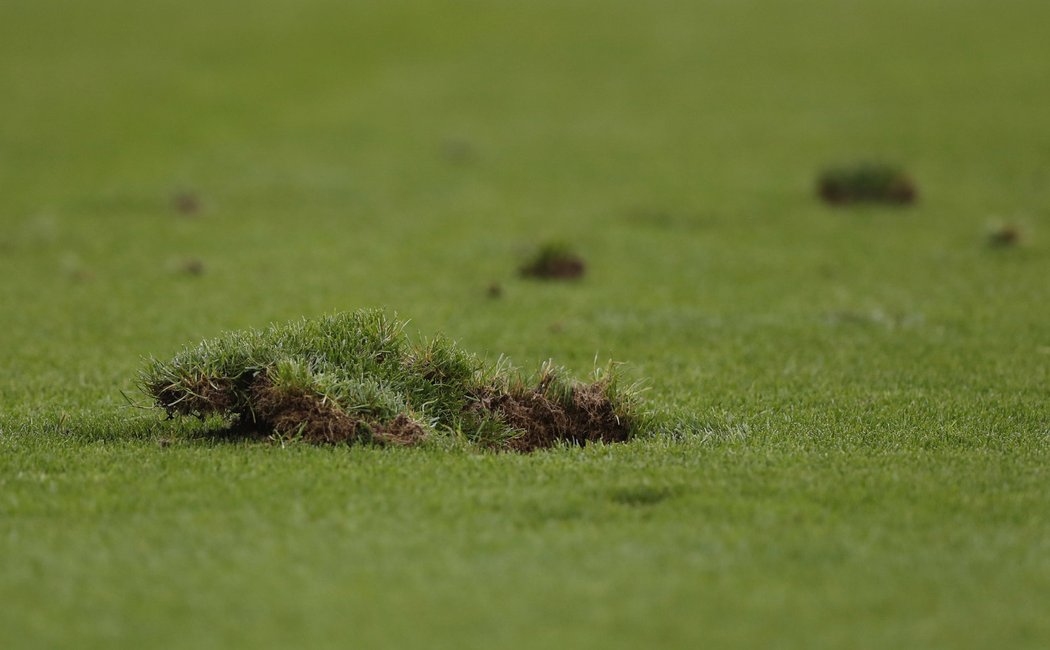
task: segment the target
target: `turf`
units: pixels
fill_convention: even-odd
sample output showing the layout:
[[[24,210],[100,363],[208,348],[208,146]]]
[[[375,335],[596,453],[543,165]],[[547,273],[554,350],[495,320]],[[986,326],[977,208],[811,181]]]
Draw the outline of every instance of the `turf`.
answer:
[[[193,416],[203,421],[213,416],[226,420],[227,426],[208,433],[328,444],[337,443],[395,445],[438,444],[438,437],[484,450],[532,451],[562,442],[575,444],[624,442],[640,432],[655,433],[650,425],[674,429],[675,423],[658,423],[654,417],[638,411],[638,388],[625,387],[617,380],[615,363],[595,368],[593,381],[585,382],[568,377],[563,369],[549,362],[527,375],[501,358],[490,366],[444,337],[414,344],[405,332],[406,324],[380,310],[367,309],[274,325],[264,330],[237,331],[187,347],[170,360],[151,359],[139,377],[142,391],[170,416]]]
[[[0,5],[0,645],[6,647],[551,647],[673,647],[1042,648],[1050,644],[1045,602],[1050,589],[1050,403],[1050,247],[1050,137],[1045,130],[1050,6],[1040,0],[679,2],[342,2],[318,0],[171,2],[7,0]],[[168,357],[186,344],[234,330],[365,307],[395,309],[417,332],[445,334],[492,363],[503,353],[526,367],[553,357],[581,377],[601,358],[622,360],[628,378],[648,378],[647,401],[690,425],[620,445],[557,448],[528,455],[479,453],[453,446],[395,449],[211,440],[204,425],[164,421],[134,390],[144,356]],[[922,197],[909,207],[824,206],[813,191],[820,169],[849,160],[891,160],[906,169]],[[545,241],[569,242],[587,262],[587,276],[570,283],[532,282],[517,275],[528,254]],[[988,247],[987,224],[1003,220],[1026,227],[1021,246]]]

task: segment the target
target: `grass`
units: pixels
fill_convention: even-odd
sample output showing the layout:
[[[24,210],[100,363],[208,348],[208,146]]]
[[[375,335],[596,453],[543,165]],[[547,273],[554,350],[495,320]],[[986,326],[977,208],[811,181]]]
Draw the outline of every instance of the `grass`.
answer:
[[[491,647],[674,647],[1043,648],[1050,638],[1043,605],[1050,586],[1050,497],[1048,491],[1050,253],[1040,239],[1050,203],[1050,140],[1045,134],[1046,2],[794,2],[354,3],[277,0],[250,9],[240,0],[204,4],[8,0],[0,5],[0,565],[0,645],[7,647]],[[490,365],[504,354],[529,368],[553,357],[581,377],[601,358],[621,359],[626,380],[648,378],[647,404],[689,425],[615,445],[558,446],[532,454],[476,453],[455,445],[384,448],[215,439],[212,426],[130,406],[143,357],[171,358],[183,345],[234,331],[366,307],[387,307],[412,318],[412,331],[447,334]],[[922,199],[906,210],[857,204],[847,220],[813,194],[814,174],[826,160],[897,160],[921,185]],[[567,241],[587,252],[587,276],[571,283],[533,283],[517,276],[518,252],[538,241]],[[981,236],[990,217],[1005,214],[1031,228],[1024,245],[993,250]],[[467,142],[472,155],[449,160],[447,142]],[[186,258],[202,261],[201,275],[172,272]],[[178,192],[196,198],[190,214],[172,204]]]

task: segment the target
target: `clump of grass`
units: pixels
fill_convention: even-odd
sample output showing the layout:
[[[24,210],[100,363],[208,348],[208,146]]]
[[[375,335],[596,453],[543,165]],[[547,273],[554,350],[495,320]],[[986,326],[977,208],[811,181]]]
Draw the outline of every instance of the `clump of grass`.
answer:
[[[190,276],[200,276],[204,274],[206,269],[203,261],[198,258],[186,258],[179,261],[175,267],[178,274]]]
[[[535,253],[520,269],[521,275],[528,278],[545,279],[573,279],[581,277],[585,273],[586,265],[582,257],[566,244],[558,242],[543,244]]]
[[[578,382],[550,362],[533,375],[524,375],[502,360],[490,366],[444,337],[416,343],[407,338],[404,323],[387,317],[382,310],[361,310],[227,334],[185,349],[168,361],[151,359],[139,378],[141,387],[169,416],[224,417],[244,435],[293,437],[314,443],[372,443],[390,445],[413,445],[432,435],[453,434],[483,446],[526,452],[560,443],[615,442],[627,440],[639,430],[645,418],[639,414],[638,390],[618,382],[614,366],[596,372],[591,382]]]
[[[179,214],[187,216],[192,216],[198,214],[202,208],[202,202],[200,198],[196,193],[186,190],[180,190],[173,193],[171,197],[171,207]]]
[[[1024,242],[1025,236],[1024,230],[1020,226],[1010,223],[999,223],[991,226],[988,230],[986,237],[987,244],[993,248],[1009,248],[1019,246]]]
[[[821,173],[818,180],[818,193],[823,200],[830,204],[847,204],[861,202],[895,204],[901,205],[913,203],[917,199],[918,191],[912,179],[897,166],[879,163],[864,162],[856,164],[839,166],[828,168]]]

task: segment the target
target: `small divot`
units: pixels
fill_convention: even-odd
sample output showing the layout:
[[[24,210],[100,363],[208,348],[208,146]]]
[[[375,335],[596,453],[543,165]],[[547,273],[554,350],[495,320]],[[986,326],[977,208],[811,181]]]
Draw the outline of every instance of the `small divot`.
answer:
[[[570,280],[577,279],[583,276],[586,270],[586,265],[582,257],[565,244],[557,243],[549,243],[540,247],[529,261],[520,268],[520,274],[527,278],[546,280]]]
[[[1025,241],[1024,232],[1017,224],[1004,223],[992,226],[988,231],[986,237],[986,241],[989,247],[1002,249],[1016,247],[1020,245]]]
[[[817,193],[824,202],[833,205],[844,205],[860,203],[875,203],[899,205],[913,204],[918,199],[918,190],[912,179],[898,167],[880,163],[863,162],[855,164],[828,168],[819,176],[817,184]]]
[[[188,258],[178,262],[176,269],[179,274],[189,276],[200,276],[204,274],[206,269],[203,261],[196,258]]]
[[[171,207],[179,214],[185,216],[193,216],[198,214],[202,208],[202,202],[199,196],[194,192],[183,190],[173,193],[171,200]]]

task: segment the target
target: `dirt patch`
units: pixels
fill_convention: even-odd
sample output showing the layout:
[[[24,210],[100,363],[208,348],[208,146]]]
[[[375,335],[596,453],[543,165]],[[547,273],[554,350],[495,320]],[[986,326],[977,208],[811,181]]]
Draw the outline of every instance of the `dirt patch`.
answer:
[[[573,386],[569,404],[561,404],[547,397],[542,387],[512,393],[495,391],[479,396],[472,408],[492,413],[508,425],[523,433],[509,441],[508,447],[514,451],[527,452],[550,447],[560,442],[584,445],[589,442],[622,442],[627,440],[630,434],[629,424],[618,417],[614,405],[606,395],[606,385],[599,383]]]
[[[191,378],[183,378],[179,385],[167,386],[153,386],[150,390],[155,395],[157,403],[166,410],[169,418],[179,415],[195,416],[201,419],[208,416],[237,410],[238,402],[235,380],[198,376]]]
[[[582,257],[564,245],[553,244],[542,247],[531,260],[520,268],[520,274],[524,277],[536,279],[576,279],[582,277],[586,271],[586,265]]]
[[[251,412],[240,415],[242,419],[251,418],[260,429],[283,435],[294,435],[307,442],[318,444],[369,442],[385,445],[408,446],[418,443],[424,438],[425,432],[422,426],[403,413],[388,422],[371,421],[348,414],[333,403],[314,393],[305,390],[275,387],[267,377],[259,377],[251,387]]]

